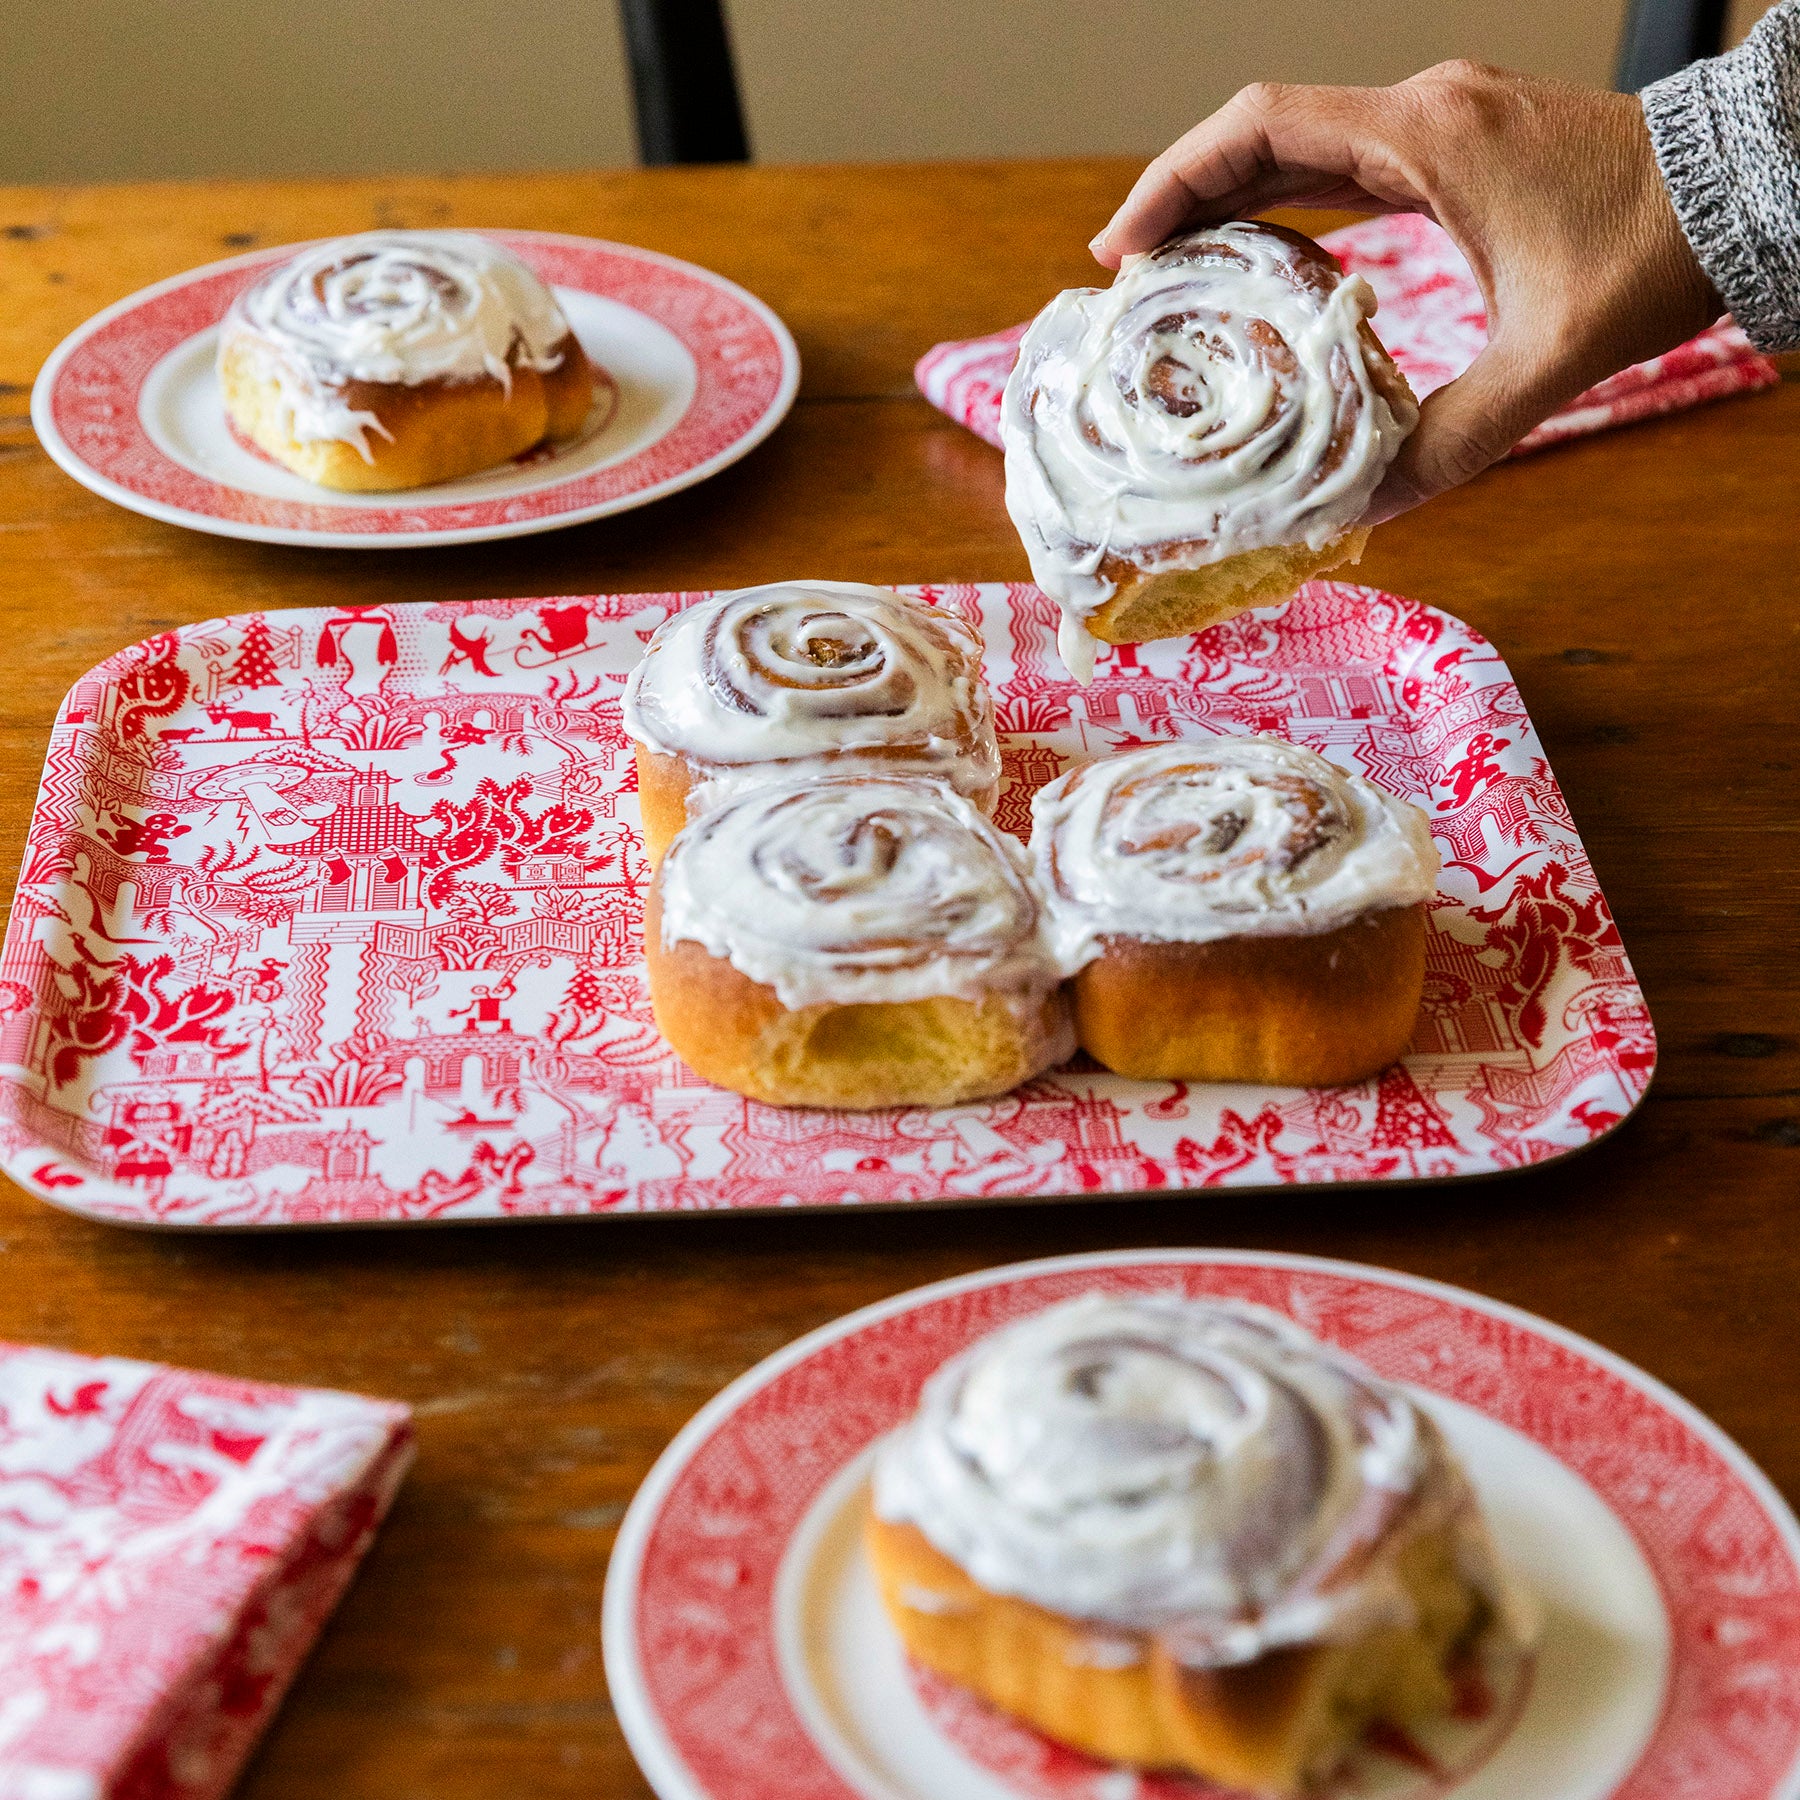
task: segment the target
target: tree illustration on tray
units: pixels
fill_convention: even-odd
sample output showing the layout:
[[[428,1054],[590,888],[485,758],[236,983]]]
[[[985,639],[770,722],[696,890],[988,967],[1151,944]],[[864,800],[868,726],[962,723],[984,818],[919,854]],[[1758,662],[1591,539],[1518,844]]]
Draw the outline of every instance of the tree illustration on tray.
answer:
[[[274,649],[273,635],[263,615],[254,613],[246,620],[237,655],[228,676],[229,685],[253,689],[280,685]]]

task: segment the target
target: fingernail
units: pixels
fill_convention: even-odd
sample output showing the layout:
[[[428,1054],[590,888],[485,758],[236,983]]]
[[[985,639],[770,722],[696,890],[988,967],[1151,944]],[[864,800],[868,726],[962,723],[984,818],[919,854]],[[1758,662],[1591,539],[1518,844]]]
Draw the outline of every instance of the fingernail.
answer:
[[[1105,249],[1110,227],[1104,229],[1091,239],[1088,247],[1092,253],[1098,255]]]

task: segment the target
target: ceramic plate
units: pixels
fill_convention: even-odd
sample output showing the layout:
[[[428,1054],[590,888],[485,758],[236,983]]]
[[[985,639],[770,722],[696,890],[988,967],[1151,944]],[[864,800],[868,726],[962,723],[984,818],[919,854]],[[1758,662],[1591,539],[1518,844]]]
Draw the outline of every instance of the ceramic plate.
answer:
[[[1173,1250],[1089,1255],[1019,1265],[926,1287],[848,1316],[786,1347],[728,1387],[684,1429],[653,1469],[626,1515],[608,1574],[604,1620],[610,1698],[637,1759],[661,1800],[1210,1800],[1219,1791],[1190,1778],[1137,1777],[1062,1748],[909,1666],[882,1613],[856,1530],[872,1444],[911,1412],[924,1379],[947,1358],[998,1325],[1084,1291],[1231,1296],[1274,1308],[1409,1388],[1442,1427],[1471,1474],[1507,1565],[1544,1614],[1531,1662],[1436,1733],[1366,1743],[1336,1793],[1370,1800],[1792,1800],[1800,1785],[1800,1527],[1765,1478],[1714,1425],[1639,1369],[1556,1326],[1470,1293],[1394,1273],[1304,1257]]]
[[[642,861],[632,755],[619,721],[621,686],[655,625],[697,593],[575,597],[251,614],[184,628],[125,651],[75,685],[55,724],[0,969],[0,1166],[32,1191],[86,1213],[133,1223],[215,1227],[986,1199],[1184,1188],[1446,1179],[1519,1168],[1579,1150],[1623,1120],[1645,1090],[1656,1051],[1641,992],[1516,687],[1492,645],[1444,612],[1365,589],[1320,583],[1291,603],[1184,640],[1110,651],[1090,688],[1076,689],[1055,655],[1055,609],[1034,587],[997,585],[914,589],[981,626],[1004,752],[1000,824],[1028,832],[1030,794],[1071,762],[1151,742],[1270,730],[1304,743],[1425,806],[1446,859],[1429,937],[1427,1002],[1410,1054],[1374,1080],[1330,1091],[1129,1081],[1079,1061],[997,1100],[936,1111],[809,1113],[765,1107],[702,1083],[670,1053],[652,1024],[641,957]]]
[[[482,233],[517,254],[549,283],[586,352],[618,383],[618,403],[575,440],[456,482],[394,494],[337,495],[305,481],[245,445],[228,427],[214,369],[219,322],[239,291],[302,247],[291,245],[215,263],[146,288],[96,315],[61,344],[41,370],[32,395],[32,421],[47,451],[66,472],[109,500],[163,521],[222,535],[288,544],[376,548],[479,541],[549,530],[633,508],[693,484],[742,457],[773,430],[791,405],[799,379],[798,353],[782,320],[744,289],[696,265],[624,245],[548,233],[497,231]]]

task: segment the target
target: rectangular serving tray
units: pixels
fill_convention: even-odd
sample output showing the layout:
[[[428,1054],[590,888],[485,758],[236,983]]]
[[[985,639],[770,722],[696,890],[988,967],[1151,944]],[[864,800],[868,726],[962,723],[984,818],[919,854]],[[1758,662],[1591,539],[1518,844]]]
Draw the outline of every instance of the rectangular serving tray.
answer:
[[[1033,790],[1072,762],[1158,741],[1273,731],[1414,799],[1429,812],[1444,858],[1420,1029],[1405,1061],[1360,1086],[1321,1091],[1129,1081],[1079,1060],[1003,1098],[949,1109],[845,1114],[770,1109],[699,1081],[653,1028],[641,958],[643,861],[632,755],[619,718],[622,683],[657,623],[702,593],[542,598],[248,614],[165,633],[122,652],[75,684],[56,720],[0,967],[0,1159],[14,1181],[62,1207],[123,1224],[219,1228],[943,1201],[1325,1182],[1387,1183],[1493,1174],[1571,1154],[1621,1122],[1649,1084],[1656,1046],[1643,996],[1515,684],[1493,646],[1445,612],[1365,588],[1319,582],[1291,602],[1183,639],[1107,651],[1090,688],[1069,681],[1054,651],[1054,607],[1027,584],[951,585],[908,590],[969,616],[984,633],[1006,768],[998,821],[1023,836]]]

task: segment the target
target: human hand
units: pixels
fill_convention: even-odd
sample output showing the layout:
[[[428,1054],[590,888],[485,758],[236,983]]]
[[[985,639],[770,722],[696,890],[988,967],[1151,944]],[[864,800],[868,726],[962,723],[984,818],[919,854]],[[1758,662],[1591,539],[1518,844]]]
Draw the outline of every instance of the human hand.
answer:
[[[1634,96],[1589,91],[1466,62],[1450,62],[1384,89],[1254,84],[1152,161],[1092,248],[1104,266],[1153,248],[1179,229],[1291,206],[1423,212],[1444,227],[1467,259],[1486,300],[1490,343],[1463,375],[1432,395],[1371,505],[1368,522],[1378,522],[1474,475],[1501,456],[1530,429],[1594,382],[1683,342],[1713,321],[1723,309],[1680,229],[1655,160],[1640,104]]]

